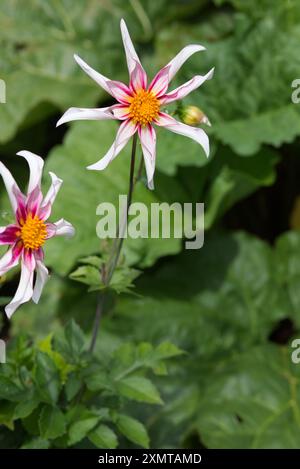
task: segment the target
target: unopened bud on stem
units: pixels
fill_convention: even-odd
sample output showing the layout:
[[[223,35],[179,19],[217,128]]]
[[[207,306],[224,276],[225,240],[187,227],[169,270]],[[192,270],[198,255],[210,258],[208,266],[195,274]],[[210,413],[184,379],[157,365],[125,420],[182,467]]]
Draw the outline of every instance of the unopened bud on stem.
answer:
[[[194,125],[205,124],[210,126],[210,123],[207,117],[202,111],[200,108],[190,105],[192,106],[187,106],[183,108],[182,113],[182,119],[185,124],[190,125]]]

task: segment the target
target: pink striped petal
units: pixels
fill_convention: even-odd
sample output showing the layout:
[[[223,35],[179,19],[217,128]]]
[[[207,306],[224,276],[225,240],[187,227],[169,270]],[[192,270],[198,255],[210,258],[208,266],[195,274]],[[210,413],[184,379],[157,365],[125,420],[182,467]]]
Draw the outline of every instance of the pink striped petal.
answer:
[[[18,242],[8,250],[0,259],[0,276],[4,275],[7,271],[14,267],[18,264],[20,256],[23,250],[23,246],[22,242]]]
[[[27,215],[28,214],[30,213],[33,218],[37,213],[38,211],[43,198],[42,192],[41,191],[40,186],[37,186],[29,193],[26,206]]]
[[[15,225],[8,225],[7,227],[1,228],[0,229],[0,244],[2,245],[11,244],[11,245],[16,243],[16,241],[20,235],[20,227]]]
[[[19,152],[18,151],[17,155],[24,157],[27,161],[30,170],[30,174],[28,186],[28,194],[32,192],[36,187],[36,186],[40,186],[42,174],[44,163],[43,159],[39,156],[31,152],[24,150]]]
[[[205,50],[205,47],[204,47],[200,45],[188,45],[181,50],[167,65],[169,68],[169,80],[170,82],[177,72],[189,57],[195,53],[201,51]]]
[[[143,68],[139,62],[136,62],[135,67],[130,77],[130,88],[131,88],[133,92],[137,92],[142,89],[146,90],[147,84],[147,76]]]
[[[149,188],[153,189],[153,178],[155,169],[156,153],[156,134],[154,128],[150,125],[146,126],[140,126],[138,130],[142,148],[144,159],[147,177],[148,183]]]
[[[207,80],[212,78],[214,70],[213,67],[207,74],[203,76],[199,75],[194,77],[190,80],[177,88],[171,92],[168,93],[161,98],[162,104],[168,104],[172,102],[177,100],[182,99],[190,93],[199,87]]]
[[[108,84],[110,94],[119,102],[122,104],[128,104],[130,101],[131,96],[132,98],[132,93],[129,87],[121,82],[117,81],[109,81]]]
[[[22,192],[15,186],[13,189],[13,192],[15,196],[17,202],[16,219],[19,225],[23,225],[27,215],[26,204],[26,198]]]
[[[94,170],[101,170],[105,169],[108,165],[120,152],[124,148],[131,136],[135,133],[137,129],[137,125],[130,120],[126,120],[120,125],[115,141],[104,157],[94,164],[87,167],[87,169]]]
[[[23,249],[23,254],[22,259],[24,264],[25,263],[28,269],[32,271],[34,271],[34,270],[36,266],[36,262],[34,254],[32,250],[30,249]]]
[[[3,179],[4,184],[6,188],[10,202],[12,206],[14,213],[16,212],[18,206],[18,202],[16,199],[16,193],[21,193],[21,192],[15,180],[8,169],[6,167],[1,161],[0,164],[0,174]]]
[[[130,77],[135,68],[137,62],[141,65],[141,64],[138,56],[136,52],[129,34],[125,21],[122,18],[120,24],[121,33],[125,51],[128,68],[129,73]]]
[[[56,125],[56,127],[67,122],[78,120],[107,120],[115,118],[111,110],[111,107],[101,108],[90,109],[84,108],[78,108],[72,107],[67,110],[59,120]]]
[[[32,296],[32,300],[37,304],[38,303],[44,287],[48,279],[48,270],[44,264],[41,261],[37,261],[36,270],[36,278]]]
[[[117,104],[117,105],[112,106],[112,113],[113,113],[115,118],[119,120],[126,120],[128,119],[130,115],[129,113],[129,109],[128,105]]]
[[[203,129],[190,126],[179,122],[167,114],[163,113],[160,113],[159,118],[155,122],[158,126],[162,126],[175,133],[186,136],[192,139],[201,145],[207,157],[209,156],[209,140],[207,135]]]
[[[151,91],[157,96],[155,97],[159,97],[165,94],[168,88],[169,84],[169,66],[166,66],[158,72],[152,81],[149,87],[149,91]]]
[[[44,258],[44,251],[42,247],[38,248],[38,249],[34,251],[34,254],[36,261],[40,261],[43,262]]]
[[[9,319],[12,315],[20,305],[28,301],[32,298],[33,290],[32,286],[33,284],[33,280],[34,272],[28,268],[26,264],[22,263],[20,280],[18,288],[11,302],[5,307],[5,311]]]

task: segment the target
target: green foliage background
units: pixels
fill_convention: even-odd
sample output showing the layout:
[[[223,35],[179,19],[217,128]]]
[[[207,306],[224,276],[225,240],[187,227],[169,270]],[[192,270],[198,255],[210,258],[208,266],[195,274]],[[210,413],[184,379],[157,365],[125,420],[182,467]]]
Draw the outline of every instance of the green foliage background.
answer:
[[[21,182],[26,183],[27,167],[13,154],[24,147],[46,157],[46,171],[54,171],[65,181],[54,210],[53,220],[63,217],[75,224],[77,234],[73,240],[55,239],[47,244],[46,261],[53,271],[39,305],[25,304],[15,315],[9,325],[2,314],[2,336],[9,338],[9,364],[0,366],[0,447],[95,447],[104,448],[138,446],[161,448],[300,448],[300,366],[291,362],[291,342],[300,328],[300,226],[298,201],[300,174],[299,154],[300,106],[291,102],[292,81],[300,77],[300,6],[298,1],[210,0],[85,0],[2,0],[0,7],[0,77],[7,85],[7,104],[0,104],[0,156]],[[126,290],[134,276],[130,268],[139,270],[139,277],[135,280],[133,293],[111,294],[93,359],[84,348],[91,334],[97,294],[69,277],[83,258],[106,252],[96,235],[96,206],[103,201],[117,202],[119,193],[127,192],[130,148],[126,148],[105,172],[86,172],[85,167],[101,158],[113,141],[117,128],[115,122],[78,122],[55,130],[55,122],[68,106],[95,107],[110,104],[109,97],[79,69],[73,59],[74,51],[109,78],[127,81],[127,70],[119,32],[119,18],[124,17],[147,72],[151,76],[188,43],[203,43],[208,50],[192,57],[174,79],[173,87],[215,66],[215,77],[185,99],[185,103],[199,106],[210,118],[211,157],[207,160],[197,143],[164,131],[158,133],[157,168],[154,193],[139,183],[133,198],[148,205],[154,202],[205,202],[205,246],[197,252],[184,250],[181,239],[139,239],[126,241],[119,290]],[[2,279],[1,304],[5,305],[17,285],[18,271]],[[7,219],[8,204],[2,184],[0,203],[4,225]],[[87,404],[77,405],[76,397],[83,382]],[[93,261],[90,257],[89,275],[93,274]],[[77,279],[82,280],[82,270],[77,271]],[[165,362],[170,360],[168,377]],[[50,183],[45,172],[45,187]]]

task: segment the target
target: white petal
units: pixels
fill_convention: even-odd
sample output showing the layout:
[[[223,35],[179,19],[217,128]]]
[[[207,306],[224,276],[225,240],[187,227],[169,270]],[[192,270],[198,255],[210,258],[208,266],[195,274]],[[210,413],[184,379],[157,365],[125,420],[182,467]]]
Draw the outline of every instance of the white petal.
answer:
[[[16,196],[13,191],[14,186],[15,187],[19,190],[17,191],[20,192],[20,190],[15,180],[10,172],[2,162],[0,162],[0,173],[3,179],[8,195],[11,204],[14,212],[17,210],[18,203],[17,202]]]
[[[124,46],[126,57],[129,73],[130,77],[133,72],[135,68],[137,62],[141,65],[139,58],[136,52],[131,39],[125,22],[122,18],[120,24],[122,38]]]
[[[38,186],[41,182],[42,172],[44,164],[44,160],[39,156],[29,151],[24,150],[17,153],[17,155],[24,157],[27,161],[29,166],[30,172],[30,174],[28,186],[28,193],[29,193]]]
[[[181,99],[182,99],[190,93],[199,87],[207,80],[212,78],[214,72],[214,68],[212,68],[205,76],[198,75],[194,77],[190,80],[172,91],[166,94],[162,99],[162,103],[165,104]]]
[[[115,118],[111,111],[111,107],[91,109],[83,108],[78,108],[72,107],[67,110],[59,120],[55,126],[58,126],[64,123],[76,120],[100,120],[113,119]]]
[[[64,236],[71,237],[75,234],[75,230],[72,224],[67,221],[63,219],[61,219],[56,222],[52,224],[56,226],[55,236]]]
[[[78,64],[83,70],[86,73],[99,85],[106,91],[110,94],[110,91],[108,85],[109,79],[103,75],[96,71],[91,67],[83,60],[76,54],[74,54],[74,58]]]
[[[188,58],[196,52],[205,50],[205,47],[200,45],[188,45],[181,50],[168,64],[169,68],[169,82],[174,77],[177,72]]]
[[[105,169],[108,165],[120,152],[124,148],[131,136],[136,132],[137,126],[130,121],[126,120],[120,126],[115,140],[111,147],[103,158],[96,163],[87,167],[87,169],[92,170],[101,170]]]
[[[48,279],[48,270],[44,264],[40,261],[37,261],[36,268],[36,278],[34,287],[33,291],[32,300],[36,303],[38,303],[44,287],[46,282]]]
[[[63,180],[57,177],[53,172],[49,172],[52,182],[50,187],[46,195],[43,200],[42,207],[43,207],[49,203],[53,204],[54,201],[58,193],[63,182]]]
[[[179,122],[170,116],[164,113],[160,113],[160,117],[154,122],[158,125],[164,127],[173,132],[182,135],[186,136],[194,140],[202,146],[207,157],[209,156],[209,140],[207,135],[203,129],[190,126]]]
[[[154,128],[150,125],[148,126],[143,126],[139,128],[139,135],[141,143],[144,159],[148,183],[148,187],[153,190],[153,177],[155,169],[156,153],[156,134]]]
[[[32,288],[34,272],[28,269],[25,263],[22,263],[21,272],[20,282],[14,297],[10,303],[5,307],[5,311],[9,319],[12,315],[20,305],[28,301],[32,298],[33,288]]]

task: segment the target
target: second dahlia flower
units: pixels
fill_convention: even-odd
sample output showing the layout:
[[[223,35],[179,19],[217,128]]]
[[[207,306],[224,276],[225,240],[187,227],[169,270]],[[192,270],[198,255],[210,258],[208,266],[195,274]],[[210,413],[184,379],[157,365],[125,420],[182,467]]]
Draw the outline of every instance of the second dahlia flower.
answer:
[[[154,125],[165,128],[175,133],[189,137],[201,145],[208,157],[209,153],[209,140],[203,129],[190,126],[179,122],[161,110],[165,105],[183,98],[196,89],[208,79],[213,77],[213,68],[205,76],[199,75],[195,76],[190,80],[172,91],[168,92],[169,83],[186,60],[194,53],[206,49],[200,45],[189,45],[184,48],[164,67],[158,72],[148,86],[146,73],[143,68],[133,45],[124,20],[121,20],[121,32],[125,50],[130,79],[129,85],[109,79],[93,69],[78,56],[74,55],[75,60],[79,65],[94,81],[119,102],[109,107],[97,109],[73,108],[68,109],[56,125],[75,120],[93,120],[116,119],[122,121],[113,144],[104,157],[87,168],[93,170],[103,170],[120,152],[134,134],[138,132],[142,148],[149,187],[153,189],[153,178],[155,169],[156,151],[156,134]]]
[[[17,154],[26,159],[29,165],[30,175],[27,194],[22,193],[9,170],[0,161],[0,174],[3,179],[12,207],[16,222],[5,227],[0,227],[0,244],[9,246],[8,250],[0,259],[0,277],[19,263],[21,264],[21,275],[19,285],[13,299],[4,309],[9,318],[20,305],[32,299],[37,304],[48,276],[48,271],[44,263],[44,257],[43,246],[46,240],[54,236],[64,235],[71,236],[75,233],[72,224],[62,219],[53,224],[47,221],[51,213],[52,205],[63,181],[54,174],[50,172],[52,183],[44,198],[41,189],[41,179],[44,162],[42,158],[28,151],[22,151]],[[36,271],[35,283],[33,287],[34,277]]]

